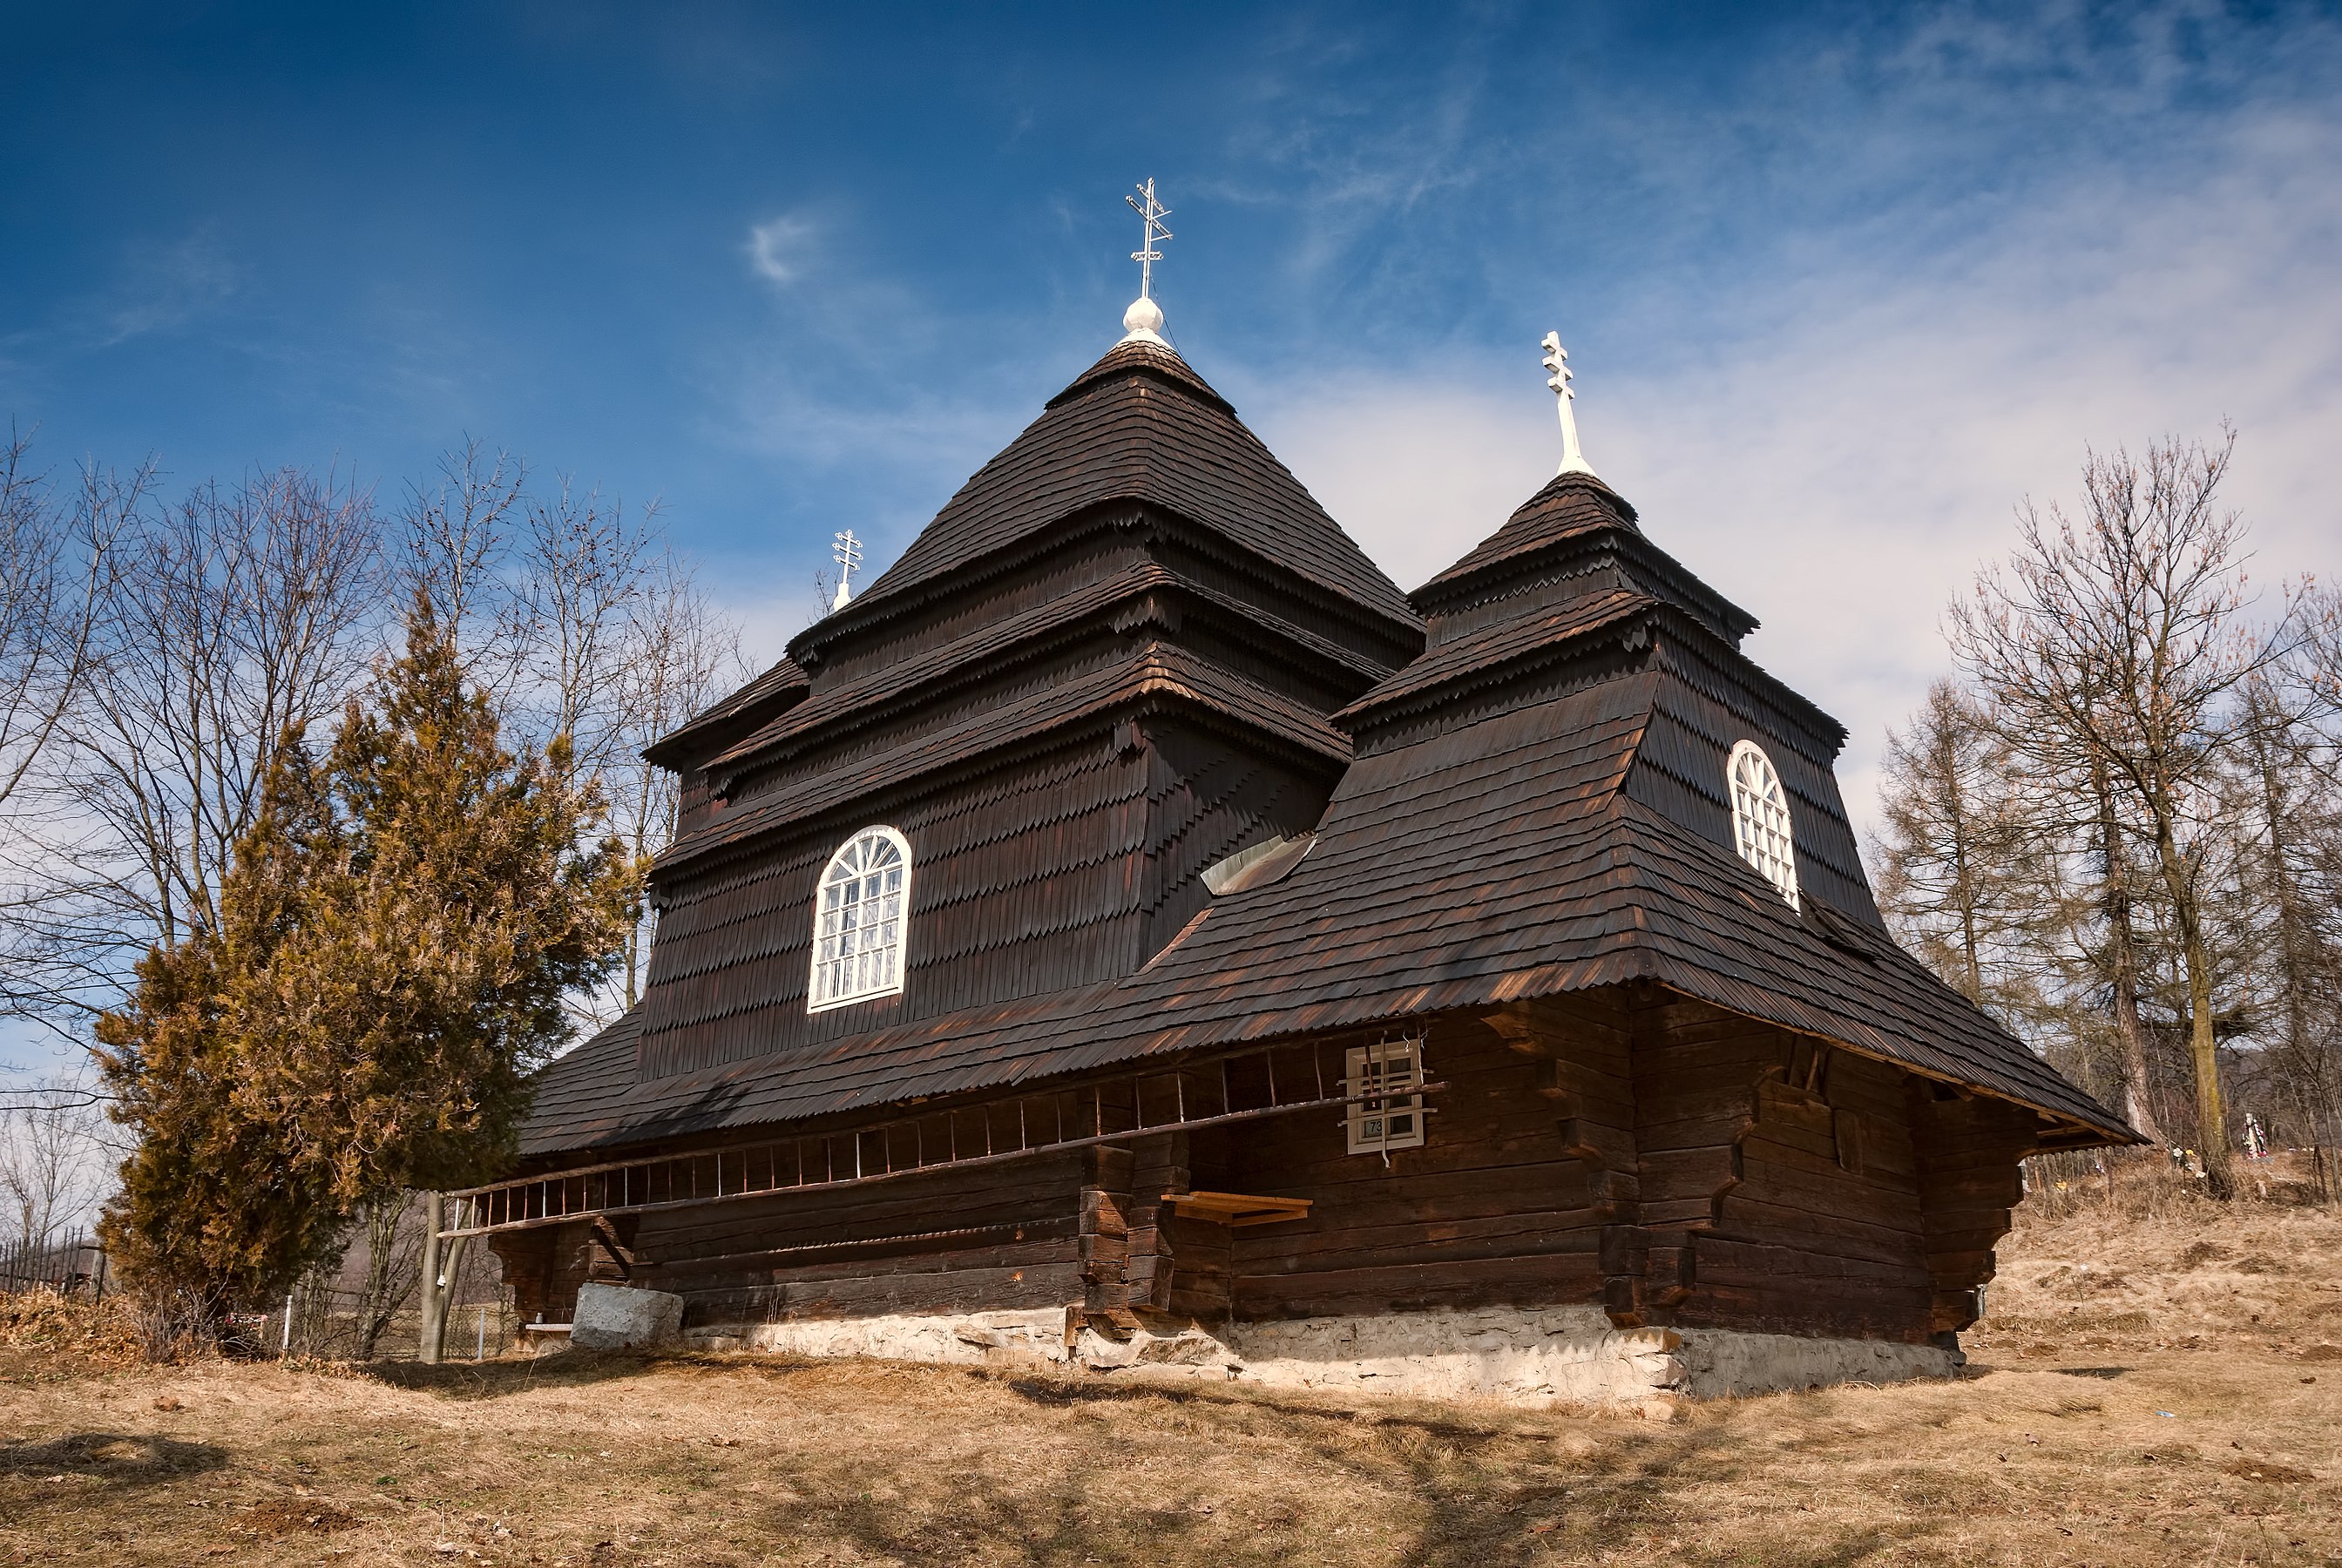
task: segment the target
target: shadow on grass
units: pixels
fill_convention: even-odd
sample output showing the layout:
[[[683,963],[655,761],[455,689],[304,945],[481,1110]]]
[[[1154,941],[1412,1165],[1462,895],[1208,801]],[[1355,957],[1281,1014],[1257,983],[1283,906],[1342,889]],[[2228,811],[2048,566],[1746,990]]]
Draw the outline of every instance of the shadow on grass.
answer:
[[[1312,1406],[1305,1404],[1286,1405],[1253,1391],[1240,1395],[1216,1393],[1205,1388],[1166,1383],[1119,1383],[1092,1381],[1071,1375],[1056,1378],[1022,1376],[1001,1378],[1002,1385],[1026,1402],[1046,1406],[1068,1407],[1102,1403],[1156,1401],[1167,1403],[1276,1409],[1283,1413],[1339,1422],[1355,1422],[1361,1417],[1356,1410]]]
[[[642,1352],[563,1350],[535,1357],[485,1362],[446,1362],[433,1366],[415,1362],[384,1361],[349,1365],[348,1372],[388,1386],[469,1400],[494,1399],[535,1390],[579,1388],[639,1377],[657,1371],[682,1368],[716,1369],[767,1378],[809,1370],[820,1363],[778,1356],[758,1356],[753,1361],[686,1352]]]
[[[843,1442],[836,1457],[790,1475],[787,1497],[731,1496],[771,1542],[848,1544],[855,1555],[920,1565],[992,1562],[1038,1565],[1146,1561],[1169,1568],[1297,1568],[1372,1562],[1406,1568],[1518,1568],[1561,1560],[1607,1561],[1625,1556],[1691,1564],[1761,1563],[1771,1568],[1837,1568],[1921,1545],[1959,1511],[1957,1499],[1857,1520],[1808,1514],[1785,1496],[1774,1524],[1710,1545],[1701,1514],[1706,1487],[1760,1485],[1778,1463],[1777,1444],[1742,1423],[1694,1416],[1679,1425],[1612,1420],[1588,1424],[1537,1413],[1459,1411],[1398,1402],[1356,1407],[1257,1390],[965,1370],[1030,1407],[1100,1425],[1098,1465],[1059,1476],[966,1469],[946,1478],[873,1471]],[[366,1374],[387,1383],[462,1400],[490,1400],[535,1388],[585,1388],[675,1369],[780,1381],[836,1363],[757,1357],[567,1352],[524,1363],[375,1365]],[[1181,1435],[1176,1463],[1129,1465],[1117,1406],[1147,1429],[1167,1420]],[[1290,1481],[1257,1482],[1263,1443],[1286,1448]],[[1565,1453],[1556,1440],[1566,1433],[1592,1439]],[[1160,1448],[1165,1435],[1150,1431],[1134,1441]]]
[[[37,1443],[18,1442],[0,1443],[0,1474],[30,1476],[82,1475],[125,1484],[146,1484],[225,1468],[228,1462],[227,1451],[211,1444],[181,1441],[160,1435],[94,1432],[71,1434]]]
[[[1562,1557],[1606,1561],[1630,1544],[1662,1561],[1685,1563],[1761,1562],[1785,1568],[1834,1568],[1868,1561],[1926,1533],[1924,1527],[1872,1525],[1825,1537],[1818,1520],[1804,1523],[1758,1556],[1746,1536],[1711,1553],[1693,1495],[1703,1484],[1740,1480],[1770,1462],[1774,1453],[1716,1423],[1623,1431],[1564,1464],[1539,1464],[1546,1442],[1506,1431],[1480,1431],[1426,1422],[1394,1432],[1373,1467],[1405,1476],[1403,1490],[1416,1501],[1419,1523],[1393,1560],[1422,1568],[1517,1568]],[[1494,1485],[1507,1474],[1522,1478],[1510,1486]]]
[[[1256,1387],[1226,1392],[1163,1383],[1118,1384],[1068,1378],[1010,1377],[1001,1380],[1011,1392],[1032,1403],[1061,1407],[1155,1400],[1175,1404],[1261,1412],[1339,1425],[1363,1425],[1406,1431],[1463,1443],[1519,1436],[1519,1428],[1498,1424],[1474,1424],[1426,1414],[1402,1403],[1370,1410],[1281,1399],[1275,1393]]]
[[[357,1374],[389,1386],[464,1399],[490,1399],[537,1389],[583,1387],[639,1376],[663,1364],[662,1357],[643,1353],[563,1351],[534,1358],[485,1362],[445,1362],[434,1365],[413,1362],[375,1362],[352,1368]]]
[[[1714,1423],[1648,1427],[1616,1423],[1586,1453],[1560,1453],[1551,1421],[1446,1420],[1404,1409],[1347,1410],[1178,1387],[1087,1383],[1017,1377],[1000,1383],[1030,1403],[1061,1409],[1158,1402],[1182,1409],[1182,1453],[1176,1463],[1136,1463],[1118,1427],[1099,1429],[1101,1466],[1046,1480],[963,1473],[931,1489],[890,1474],[880,1484],[846,1461],[788,1478],[799,1495],[757,1508],[776,1537],[848,1543],[852,1555],[919,1565],[992,1562],[1040,1564],[1131,1562],[1231,1568],[1391,1563],[1405,1568],[1526,1568],[1559,1560],[1611,1561],[1639,1548],[1638,1557],[1683,1563],[1761,1563],[1781,1568],[1832,1568],[1868,1562],[1924,1539],[1934,1526],[1927,1514],[1834,1526],[1804,1513],[1784,1513],[1777,1536],[1756,1551],[1746,1535],[1708,1546],[1698,1489],[1761,1473],[1777,1451]],[[1290,1481],[1264,1487],[1241,1479],[1262,1464],[1262,1443],[1289,1443]]]

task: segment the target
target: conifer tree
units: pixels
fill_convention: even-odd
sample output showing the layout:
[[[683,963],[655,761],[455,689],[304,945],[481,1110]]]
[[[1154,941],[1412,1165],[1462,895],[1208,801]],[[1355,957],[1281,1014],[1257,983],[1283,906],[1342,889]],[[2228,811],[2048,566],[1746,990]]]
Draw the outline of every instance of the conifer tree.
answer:
[[[527,1076],[568,1039],[564,994],[605,978],[619,957],[636,880],[632,858],[612,841],[581,852],[582,833],[603,819],[598,789],[570,768],[566,736],[519,756],[504,747],[489,696],[467,686],[454,640],[418,595],[404,656],[381,672],[370,706],[351,705],[324,770],[336,820],[332,852],[313,867],[303,897],[304,927],[277,954],[274,998],[287,1037],[259,1062],[252,1093],[291,1134],[300,1159],[325,1164],[336,1200],[350,1207],[406,1188],[457,1185],[488,1178],[507,1161],[529,1101]]]
[[[138,984],[125,1011],[101,1015],[96,1058],[116,1098],[114,1116],[140,1135],[100,1225],[114,1266],[185,1327],[203,1328],[235,1303],[271,1300],[311,1263],[330,1254],[340,1229],[341,1213],[312,1168],[287,1158],[279,1128],[255,1114],[248,1094],[256,1044],[253,1025],[281,945],[298,924],[303,876],[327,829],[314,769],[295,732],[275,754],[255,823],[235,844],[232,871],[222,890],[219,922],[174,947],[156,946],[138,966]]]
[[[466,684],[451,634],[418,594],[402,657],[379,669],[368,703],[352,702],[330,753],[318,764],[295,744],[279,754],[257,823],[239,844],[224,891],[221,930],[149,954],[131,1008],[100,1025],[105,1063],[141,1141],[105,1221],[127,1274],[219,1307],[271,1298],[305,1266],[329,1255],[356,1211],[408,1189],[485,1180],[507,1162],[529,1099],[528,1074],[567,1039],[564,994],[600,980],[618,959],[636,879],[633,861],[614,842],[580,847],[602,814],[596,790],[570,768],[565,739],[519,755],[503,746],[494,704]]]
[[[1971,697],[1950,681],[1938,679],[1906,731],[1889,734],[1881,796],[1884,832],[1871,839],[1881,906],[1901,936],[1932,969],[1979,1005],[1998,1002],[1990,951],[2012,919],[2013,891],[2005,872],[2012,852],[2005,764],[1992,746],[1988,723]]]

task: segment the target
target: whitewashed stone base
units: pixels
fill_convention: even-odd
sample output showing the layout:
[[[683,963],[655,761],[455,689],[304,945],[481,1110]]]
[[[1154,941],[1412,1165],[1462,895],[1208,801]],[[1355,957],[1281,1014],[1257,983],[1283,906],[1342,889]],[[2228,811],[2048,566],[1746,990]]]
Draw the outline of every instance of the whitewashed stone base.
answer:
[[[1022,1362],[1070,1363],[1073,1353],[1066,1343],[1066,1310],[1056,1308],[1034,1311],[978,1313],[962,1315],[890,1315],[849,1319],[821,1319],[714,1326],[688,1331],[690,1343],[708,1350],[764,1352],[824,1358],[860,1357],[950,1364],[976,1364]]]
[[[1084,1329],[1069,1336],[1065,1309],[789,1322],[694,1329],[688,1339],[700,1348],[963,1364],[1053,1366],[1066,1371],[1206,1379],[1265,1387],[1338,1390],[1526,1405],[1663,1403],[1672,1399],[1744,1395],[1850,1382],[1881,1383],[1950,1375],[1957,1354],[1939,1346],[1700,1329],[1617,1330],[1596,1307],[1377,1314],[1228,1324],[1215,1333],[1197,1326],[1170,1335],[1140,1331],[1120,1340]]]

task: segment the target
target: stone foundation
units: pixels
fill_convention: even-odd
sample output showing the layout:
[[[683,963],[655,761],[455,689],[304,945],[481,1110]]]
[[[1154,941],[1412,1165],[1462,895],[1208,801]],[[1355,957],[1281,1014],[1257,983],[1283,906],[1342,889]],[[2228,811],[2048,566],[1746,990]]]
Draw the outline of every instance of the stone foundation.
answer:
[[[1697,1329],[1616,1330],[1597,1307],[1400,1313],[1265,1322],[1111,1337],[1086,1328],[1069,1333],[1065,1309],[789,1322],[694,1329],[686,1337],[700,1348],[963,1364],[1024,1365],[1145,1377],[1201,1378],[1272,1388],[1328,1389],[1447,1399],[1485,1400],[1534,1407],[1570,1404],[1641,1404],[1675,1398],[1743,1395],[1852,1382],[1882,1383],[1950,1375],[1961,1358],[1939,1345]]]
[[[720,1351],[754,1351],[817,1357],[863,1357],[946,1364],[1072,1363],[1075,1354],[1066,1343],[1066,1309],[986,1312],[958,1315],[890,1315],[847,1319],[814,1319],[741,1325],[719,1325],[686,1331],[686,1338],[695,1347]]]

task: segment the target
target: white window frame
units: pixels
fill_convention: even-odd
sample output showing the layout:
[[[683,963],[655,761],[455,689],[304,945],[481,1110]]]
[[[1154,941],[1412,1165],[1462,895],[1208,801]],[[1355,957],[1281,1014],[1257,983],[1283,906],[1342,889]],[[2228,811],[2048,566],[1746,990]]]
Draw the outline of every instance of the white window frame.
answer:
[[[1345,1096],[1361,1096],[1349,1104],[1345,1125],[1348,1154],[1381,1154],[1425,1144],[1423,1038],[1418,1036],[1348,1048],[1346,1054]]]
[[[1735,744],[1727,761],[1726,783],[1731,804],[1735,847],[1741,857],[1774,885],[1793,909],[1801,910],[1792,819],[1784,784],[1766,753],[1751,740],[1744,739]]]
[[[911,847],[903,834],[890,826],[874,825],[856,831],[826,862],[816,884],[807,1010],[811,1014],[902,993],[912,869]],[[887,849],[893,852],[895,864],[871,859]],[[879,884],[874,893],[859,885],[875,875]]]

